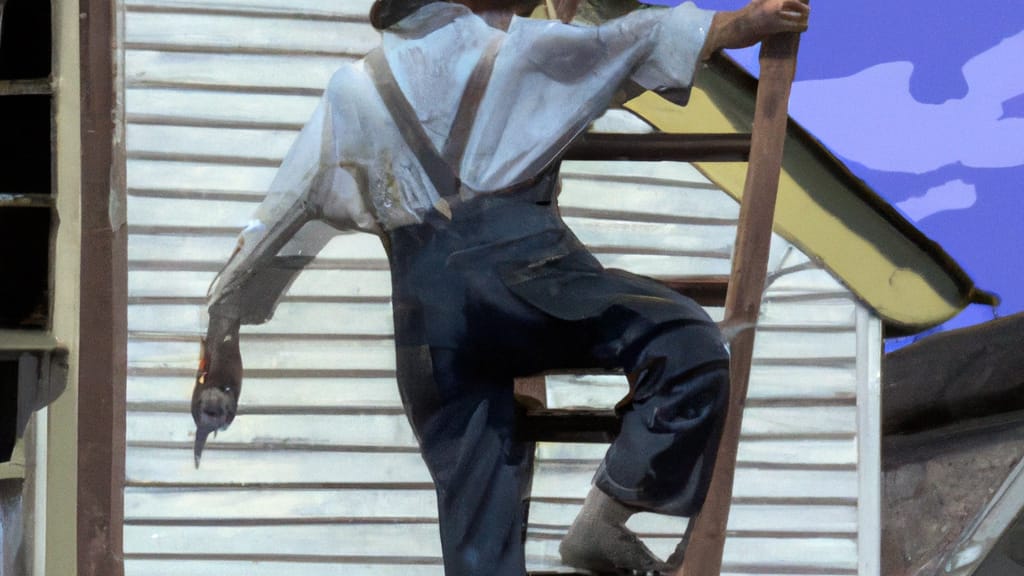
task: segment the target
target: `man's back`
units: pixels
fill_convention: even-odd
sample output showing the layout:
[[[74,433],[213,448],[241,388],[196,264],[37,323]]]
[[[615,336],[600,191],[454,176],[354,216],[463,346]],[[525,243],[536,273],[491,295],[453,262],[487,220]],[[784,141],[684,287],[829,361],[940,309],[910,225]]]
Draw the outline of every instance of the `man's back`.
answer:
[[[472,196],[506,188],[535,176],[556,160],[569,142],[605,111],[618,87],[629,78],[650,88],[684,91],[689,87],[711,14],[688,5],[672,11],[644,10],[599,28],[582,28],[554,22],[515,18],[507,33],[491,27],[462,5],[434,2],[384,32],[382,48],[397,84],[435,149],[442,150],[472,70],[492,39],[505,35],[469,135],[461,164],[452,167]],[[335,149],[329,152],[332,159],[368,176],[363,193],[375,220],[385,229],[417,222],[437,203],[438,195],[375,89],[363,61],[343,68],[333,77],[324,99]],[[318,132],[309,136],[324,143],[325,133]],[[352,227],[343,221],[331,222],[340,228]],[[347,189],[334,191],[351,196],[357,191]]]

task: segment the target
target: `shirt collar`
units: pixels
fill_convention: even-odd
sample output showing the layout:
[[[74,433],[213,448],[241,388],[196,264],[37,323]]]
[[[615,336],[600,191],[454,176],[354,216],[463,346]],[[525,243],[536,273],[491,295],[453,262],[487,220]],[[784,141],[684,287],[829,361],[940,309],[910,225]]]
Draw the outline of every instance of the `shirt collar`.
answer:
[[[445,2],[434,2],[421,8],[389,28],[386,32],[405,37],[423,37],[449,24],[458,18],[473,14],[469,8],[461,4]]]

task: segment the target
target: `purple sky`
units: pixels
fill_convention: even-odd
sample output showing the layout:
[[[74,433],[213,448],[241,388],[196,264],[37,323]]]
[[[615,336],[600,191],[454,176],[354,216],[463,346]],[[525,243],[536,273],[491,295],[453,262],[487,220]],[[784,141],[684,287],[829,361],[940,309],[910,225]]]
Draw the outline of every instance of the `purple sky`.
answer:
[[[954,328],[1024,311],[1024,290],[1020,289],[1024,258],[1019,247],[1024,246],[1024,72],[1024,12],[1016,1],[980,0],[953,6],[928,0],[863,0],[856,2],[813,2],[811,27],[802,40],[798,72],[791,101],[791,115],[928,236],[940,243],[970,274],[979,287],[1000,294],[1003,303],[996,309],[974,305],[942,328]],[[700,7],[727,10],[741,8],[745,0],[699,0]],[[756,75],[756,48],[730,54]],[[650,4],[675,5],[674,0],[651,0]]]

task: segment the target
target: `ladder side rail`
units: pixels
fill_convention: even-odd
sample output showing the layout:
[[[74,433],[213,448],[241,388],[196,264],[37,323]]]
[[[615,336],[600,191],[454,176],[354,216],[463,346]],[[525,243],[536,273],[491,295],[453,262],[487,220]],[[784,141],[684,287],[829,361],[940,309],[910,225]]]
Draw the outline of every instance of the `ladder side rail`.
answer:
[[[783,34],[764,40],[760,54],[761,73],[757,94],[750,155],[741,208],[731,276],[726,301],[725,322],[727,326],[754,326],[758,318],[765,281],[788,116],[788,102],[795,71],[799,34]],[[753,354],[755,330],[745,329],[736,334],[731,341],[730,379],[731,385],[728,410],[709,493],[701,513],[694,519],[690,539],[682,566],[675,576],[716,576],[720,574],[733,487],[738,446]]]

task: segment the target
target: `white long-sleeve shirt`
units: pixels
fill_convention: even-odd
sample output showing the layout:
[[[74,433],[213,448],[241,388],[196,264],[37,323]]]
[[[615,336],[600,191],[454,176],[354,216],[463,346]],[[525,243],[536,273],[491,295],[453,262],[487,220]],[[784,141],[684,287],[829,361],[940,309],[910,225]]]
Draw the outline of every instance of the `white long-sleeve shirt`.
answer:
[[[426,6],[384,32],[382,45],[393,74],[436,148],[443,147],[469,76],[488,43],[495,35],[506,34],[457,173],[470,190],[498,190],[533,176],[549,164],[561,150],[550,150],[551,143],[579,133],[606,110],[617,89],[627,80],[677,98],[687,95],[713,14],[687,3],[673,9],[643,9],[598,27],[584,28],[551,21],[515,18],[506,33],[491,27],[462,5],[438,2]],[[418,222],[440,197],[395,126],[361,60],[340,68],[333,76],[321,102],[284,161],[256,218],[263,220],[280,201],[289,205],[306,191],[323,209],[323,217],[336,228],[375,231]]]

